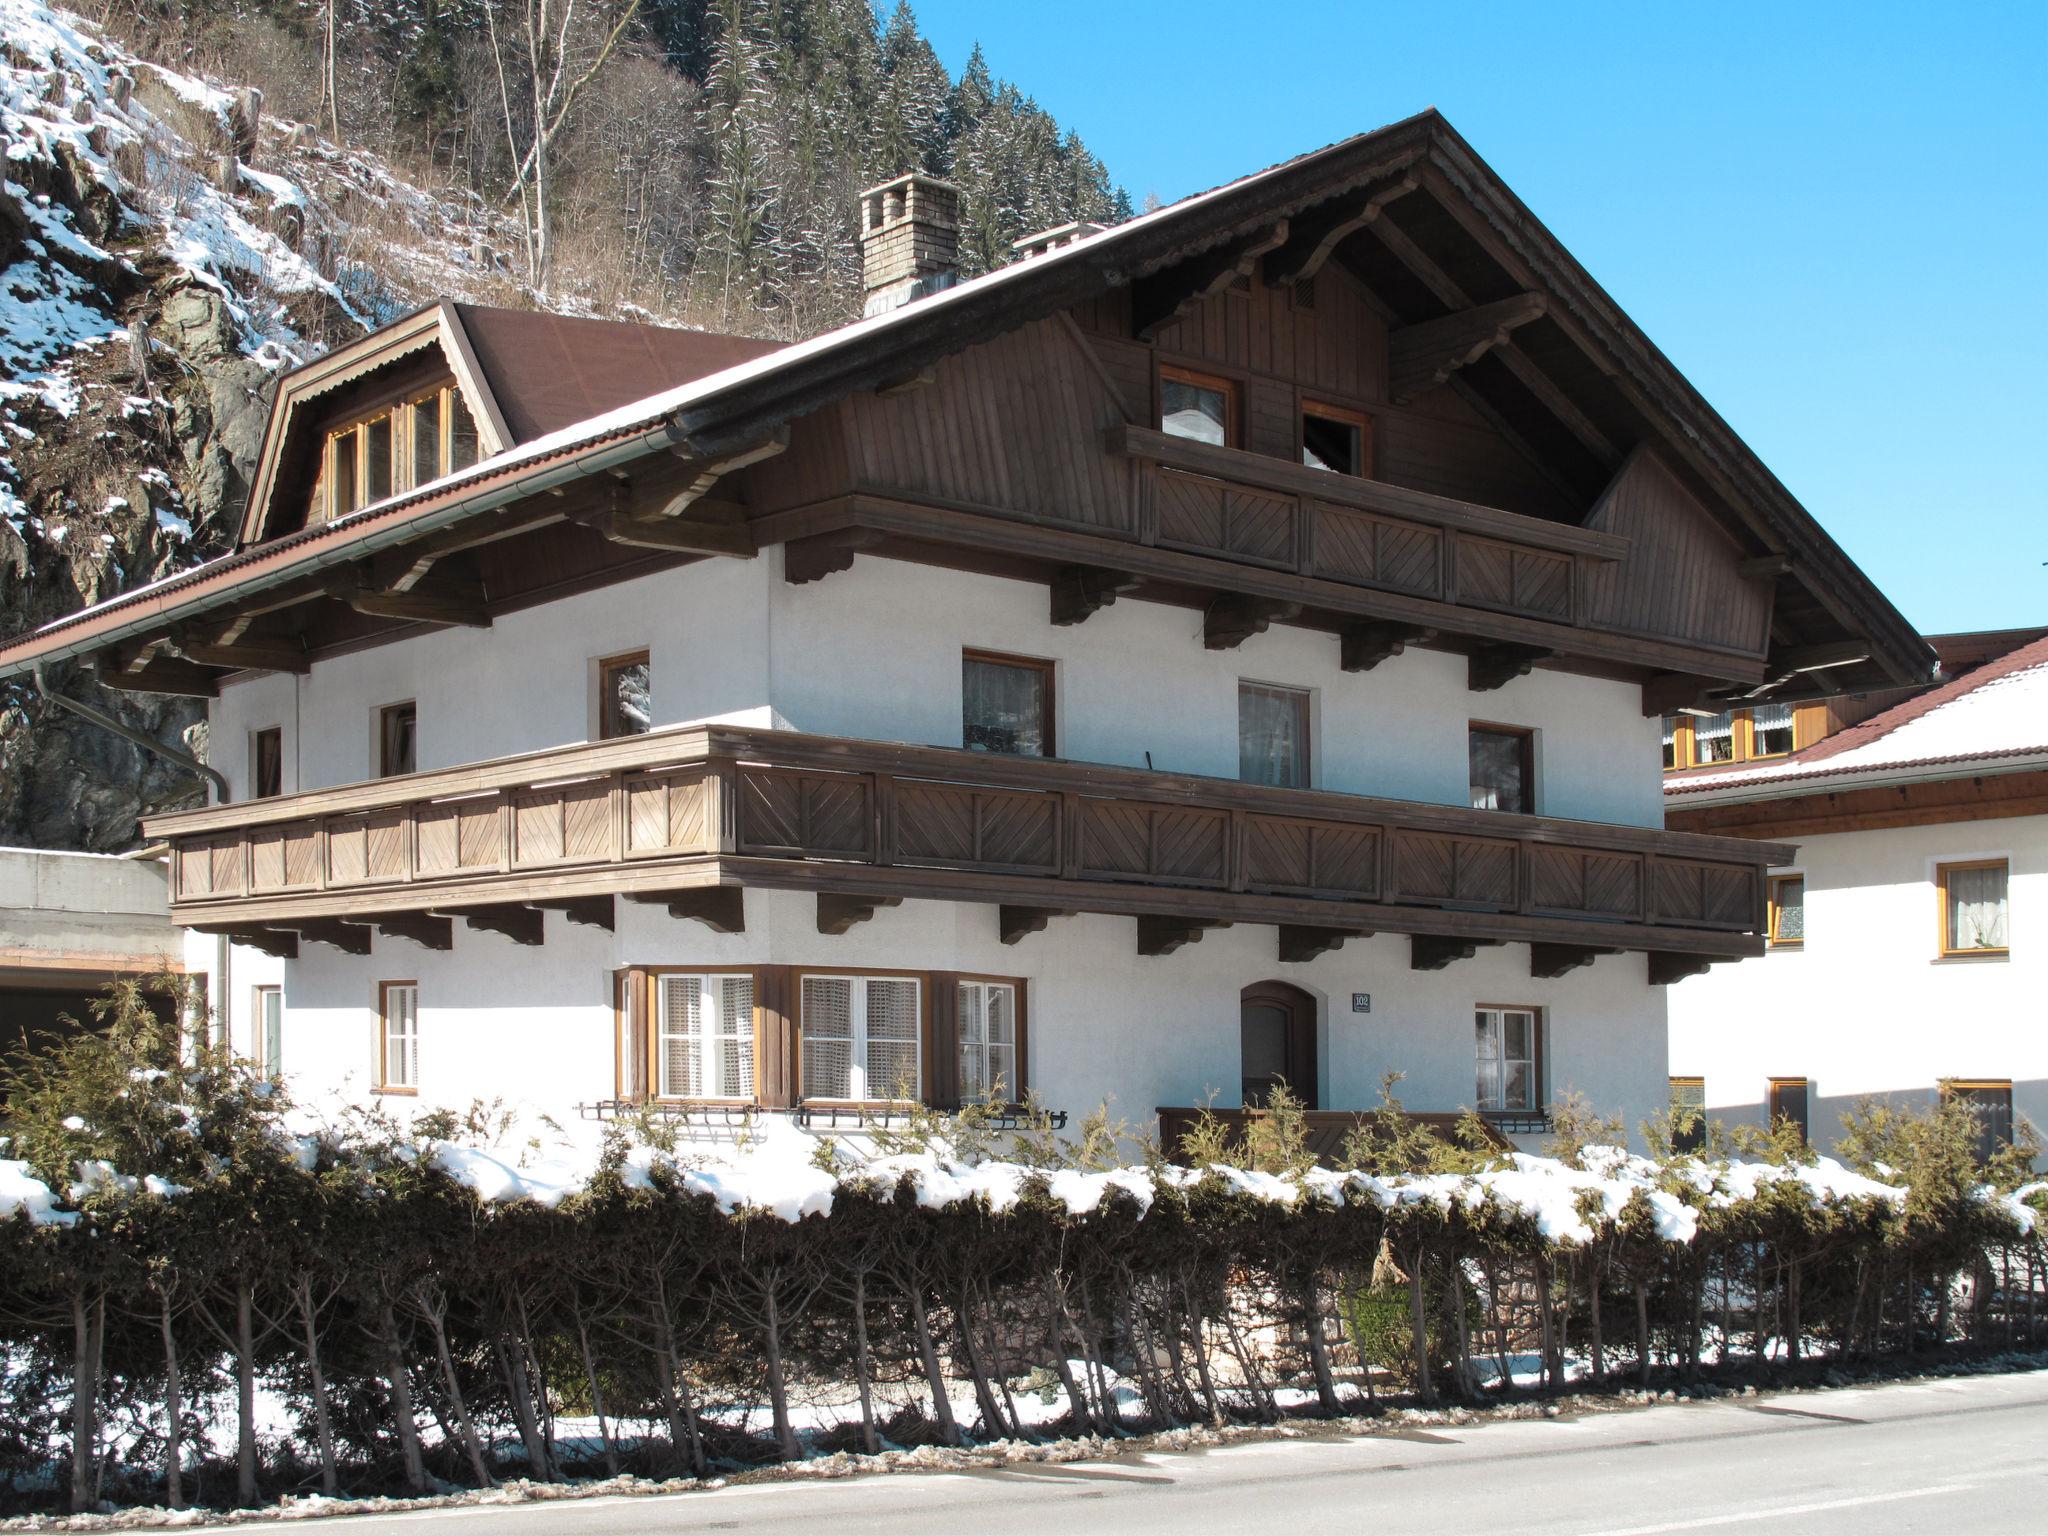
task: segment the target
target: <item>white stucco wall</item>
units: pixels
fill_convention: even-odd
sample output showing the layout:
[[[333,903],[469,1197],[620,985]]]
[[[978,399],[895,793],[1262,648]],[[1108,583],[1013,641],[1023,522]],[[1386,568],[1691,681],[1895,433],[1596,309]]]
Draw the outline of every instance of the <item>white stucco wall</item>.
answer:
[[[1806,1076],[1811,1083],[1810,1132],[1825,1144],[1838,1132],[1840,1115],[1864,1095],[1894,1095],[1916,1104],[1931,1101],[1942,1078],[2012,1080],[2015,1112],[2048,1130],[2048,816],[1800,837],[1797,869],[1806,875],[1806,943],[1694,977],[1670,989],[1671,1072],[1705,1078],[1709,1113],[1731,1123],[1760,1123],[1769,1078]],[[2010,859],[2008,956],[1940,959],[1936,864],[1990,857]]]
[[[619,901],[615,935],[548,914],[545,945],[530,948],[456,924],[453,950],[438,952],[379,936],[369,957],[309,943],[288,963],[236,948],[227,996],[236,1048],[253,1050],[252,988],[273,981],[285,987],[284,1067],[303,1083],[368,1098],[375,1083],[375,996],[379,981],[412,980],[420,985],[420,1107],[502,1099],[573,1119],[577,1104],[611,1097],[614,1083],[613,971],[627,965],[705,966],[755,964],[961,971],[1020,977],[1027,983],[1032,1088],[1076,1120],[1099,1104],[1146,1131],[1157,1107],[1239,1102],[1241,989],[1260,980],[1286,980],[1318,999],[1322,1108],[1371,1108],[1386,1070],[1406,1073],[1399,1095],[1414,1110],[1453,1110],[1473,1101],[1475,1085],[1473,1007],[1478,1003],[1533,1005],[1546,1011],[1549,1094],[1581,1093],[1597,1111],[1625,1113],[1631,1128],[1665,1101],[1664,991],[1648,986],[1643,956],[1612,956],[1557,980],[1532,980],[1525,945],[1500,946],[1439,972],[1413,972],[1405,938],[1359,939],[1308,964],[1278,964],[1272,927],[1246,926],[1214,931],[1170,956],[1137,957],[1134,919],[1084,915],[1062,920],[1010,947],[1000,943],[993,906],[909,901],[835,938],[816,932],[814,899],[798,892],[748,891],[745,933],[725,936],[651,906]],[[196,970],[213,967],[214,942],[194,935],[187,956]],[[1370,993],[1371,1013],[1352,1012],[1352,993]]]

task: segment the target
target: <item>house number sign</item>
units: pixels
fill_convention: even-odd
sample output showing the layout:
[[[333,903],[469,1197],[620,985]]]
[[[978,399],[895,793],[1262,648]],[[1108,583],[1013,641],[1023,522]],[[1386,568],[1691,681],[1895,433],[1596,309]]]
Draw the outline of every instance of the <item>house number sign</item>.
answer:
[[[1351,1010],[1357,1014],[1369,1014],[1371,1010],[1371,993],[1355,992],[1351,996]]]

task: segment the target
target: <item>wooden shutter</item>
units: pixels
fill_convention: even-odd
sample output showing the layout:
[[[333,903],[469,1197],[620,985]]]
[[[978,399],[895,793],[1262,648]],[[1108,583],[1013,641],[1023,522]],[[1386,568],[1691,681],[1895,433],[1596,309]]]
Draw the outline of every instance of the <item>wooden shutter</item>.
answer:
[[[642,1102],[649,1096],[647,1076],[649,1060],[648,1021],[649,992],[646,973],[636,967],[617,971],[615,978],[615,1007],[618,1029],[616,1076],[616,1096],[624,1102]]]

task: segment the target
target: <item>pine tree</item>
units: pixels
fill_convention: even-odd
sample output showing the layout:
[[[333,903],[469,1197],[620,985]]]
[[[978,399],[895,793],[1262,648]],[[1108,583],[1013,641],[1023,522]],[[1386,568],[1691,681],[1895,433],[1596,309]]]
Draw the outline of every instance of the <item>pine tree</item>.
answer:
[[[735,304],[750,308],[757,301],[759,272],[774,233],[777,196],[777,104],[764,59],[768,46],[763,35],[760,0],[717,0],[718,31],[711,48],[704,112],[706,131],[716,145],[716,163],[710,181],[708,260],[699,270],[714,288],[722,316],[729,325]]]

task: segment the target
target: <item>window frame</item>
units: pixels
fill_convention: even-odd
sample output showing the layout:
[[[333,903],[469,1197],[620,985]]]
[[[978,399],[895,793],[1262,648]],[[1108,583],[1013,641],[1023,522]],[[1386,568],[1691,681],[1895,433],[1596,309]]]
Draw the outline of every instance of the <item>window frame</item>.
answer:
[[[2008,1150],[2015,1144],[2017,1121],[2013,1095],[2014,1084],[2011,1079],[1944,1078],[1937,1081],[1937,1090],[1944,1103],[1957,1093],[2003,1092],[2004,1134],[1997,1144]],[[1995,1147],[1989,1155],[1996,1156]],[[1980,1155],[1980,1162],[1988,1160]]]
[[[1769,950],[1802,950],[1805,942],[1804,929],[1806,914],[1806,891],[1807,877],[1803,870],[1769,874],[1766,879],[1766,943]],[[1780,915],[1783,905],[1779,893],[1782,886],[1796,882],[1800,887],[1801,935],[1788,938],[1780,936]]]
[[[1000,1108],[1021,1105],[1028,1090],[1027,1009],[1027,986],[1025,978],[961,972],[951,974],[954,995],[952,1028],[953,1076],[953,1097],[958,1105],[987,1104]],[[1013,1040],[1010,1048],[1015,1067],[1007,1096],[1001,1100],[969,1098],[964,1089],[964,1063],[966,1059],[966,1043],[961,1028],[965,1014],[961,1006],[963,989],[970,986],[1007,988],[1011,994]]]
[[[1473,1014],[1494,1014],[1500,1016],[1501,1062],[1504,1067],[1511,1059],[1506,1055],[1505,1016],[1509,1014],[1525,1014],[1531,1017],[1530,1103],[1527,1107],[1503,1105],[1490,1108],[1478,1105],[1477,1076],[1478,1058],[1475,1040],[1475,1105],[1481,1115],[1516,1117],[1545,1113],[1548,1066],[1548,1018],[1545,1008],[1524,1003],[1482,1002],[1474,1003]]]
[[[1266,784],[1262,781],[1244,778],[1245,719],[1244,702],[1247,689],[1291,695],[1298,699],[1301,742],[1299,754],[1299,783],[1267,786],[1294,789],[1313,789],[1316,785],[1316,689],[1240,676],[1237,680],[1236,695],[1237,712],[1236,735],[1239,747],[1238,782]]]
[[[997,756],[1027,756],[1032,754],[995,752],[991,749],[976,749],[967,746],[968,706],[966,675],[968,666],[972,664],[1009,667],[1038,673],[1043,678],[1043,698],[1041,728],[1044,744],[1043,759],[1058,757],[1057,722],[1057,663],[1052,659],[1025,656],[966,646],[961,653],[962,696],[961,711],[963,749],[988,751]]]
[[[1667,1111],[1671,1118],[1672,1153],[1679,1155],[1695,1153],[1704,1150],[1706,1143],[1706,1080],[1704,1076],[1670,1075]],[[1698,1121],[1691,1129],[1682,1131],[1678,1123],[1679,1093],[1681,1087],[1697,1089],[1699,1100],[1697,1107]]]
[[[762,1014],[761,981],[758,968],[747,966],[698,967],[666,966],[639,968],[646,988],[645,1002],[647,1025],[644,1101],[663,1104],[754,1105],[761,1101]],[[664,1093],[663,1010],[663,988],[668,981],[678,976],[696,978],[704,982],[745,979],[750,990],[749,1025],[751,1032],[751,1082],[745,1095]],[[700,1032],[699,1039],[707,1042],[724,1037]]]
[[[280,724],[254,728],[249,734],[250,757],[249,762],[249,799],[279,798],[283,793],[283,728]],[[266,737],[275,741],[275,787],[266,790],[263,786],[264,774],[264,748]]]
[[[794,1097],[798,1106],[828,1108],[882,1107],[895,1110],[929,1103],[931,1095],[931,1001],[933,973],[928,971],[850,967],[792,966],[789,970],[789,994],[794,1013]],[[913,1097],[908,1100],[884,1096],[830,1097],[810,1094],[806,1061],[807,1033],[804,1012],[804,984],[806,980],[842,980],[858,983],[849,999],[849,1088],[853,1087],[853,1069],[858,1068],[860,1088],[868,1088],[866,1051],[869,1041],[866,1031],[867,985],[873,980],[908,980],[916,987],[917,1011],[914,1037],[917,1069]],[[858,995],[858,1007],[850,1000]]]
[[[1782,1113],[1779,1101],[1781,1090],[1797,1087],[1801,1094],[1801,1113],[1795,1120],[1800,1132],[1802,1143],[1811,1146],[1811,1122],[1813,1091],[1813,1081],[1805,1076],[1773,1076],[1768,1079],[1765,1107],[1766,1113],[1766,1130],[1774,1132],[1780,1119],[1793,1120],[1792,1116]]]
[[[376,768],[375,777],[381,779],[403,776],[418,771],[418,701],[414,697],[377,706],[373,714],[373,758]],[[388,750],[391,744],[387,722],[401,711],[411,711],[413,766],[407,769],[395,769],[389,766]]]
[[[1506,814],[1536,815],[1540,813],[1537,776],[1537,731],[1533,728],[1489,721],[1469,720],[1468,725],[1468,801],[1471,787],[1471,749],[1473,736],[1481,733],[1498,736],[1511,736],[1519,739],[1520,761],[1526,805],[1520,812],[1502,812]]]
[[[277,984],[257,984],[251,987],[251,1047],[249,1058],[259,1074],[271,1081],[277,1081],[281,1075],[283,1009],[283,987]],[[279,1042],[275,1052],[271,1048],[267,1010],[273,999],[277,1008]]]
[[[419,1006],[419,983],[415,980],[385,980],[377,983],[375,1012],[377,1032],[377,1080],[374,1091],[380,1094],[417,1096],[420,1090],[420,1058],[421,1028]],[[391,1018],[389,1001],[392,993],[409,990],[411,997],[410,1017],[411,1073],[409,1080],[395,1082],[390,1071]]]
[[[1166,430],[1163,392],[1168,381],[1199,389],[1218,392],[1224,395],[1224,442],[1220,445],[1204,444],[1236,450],[1243,450],[1243,382],[1235,377],[1162,360],[1155,372],[1153,423],[1155,429],[1168,436],[1181,437]],[[1192,438],[1180,438],[1185,441],[1200,441]]]
[[[1375,462],[1374,423],[1372,415],[1358,408],[1338,404],[1324,397],[1303,395],[1297,398],[1296,423],[1296,461],[1305,464],[1306,442],[1306,418],[1312,416],[1357,428],[1359,435],[1358,467],[1347,478],[1372,479]]]
[[[379,398],[374,405],[359,406],[353,414],[330,421],[323,433],[317,470],[308,504],[309,525],[330,521],[469,467],[454,464],[456,402],[460,402],[478,436],[476,463],[485,456],[480,421],[462,397],[461,381],[450,377],[428,388],[416,384]],[[369,427],[380,421],[389,422],[390,442],[389,467],[390,485],[382,498],[369,496]],[[430,472],[423,472],[418,462],[415,414],[429,399],[437,402],[436,460]],[[352,505],[340,505],[338,472],[342,461],[341,440],[354,436],[347,455]]]
[[[597,683],[596,714],[596,739],[602,741],[625,739],[651,733],[653,729],[651,710],[653,681],[650,650],[643,648],[598,658],[595,663]],[[615,673],[633,665],[639,665],[647,668],[650,717],[643,730],[614,730],[617,719],[617,695],[611,681]]]
[[[1699,760],[1696,743],[1696,726],[1699,715],[1682,711],[1663,717],[1672,727],[1673,762],[1662,770],[1669,774],[1703,767],[1722,768],[1742,763],[1780,761],[1814,744],[1826,734],[1825,725],[1817,732],[1813,726],[1814,712],[1825,713],[1825,706],[1802,703],[1791,703],[1793,744],[1787,752],[1759,753],[1755,748],[1754,716],[1751,707],[1731,708],[1730,757],[1710,763]]]
[[[2011,861],[2008,855],[1935,862],[1935,881],[1938,916],[1938,958],[1944,960],[2010,957],[2012,944]],[[2004,910],[2005,914],[2005,945],[1955,948],[1950,927],[1949,877],[1955,872],[1991,868],[2002,869],[2005,874]]]

